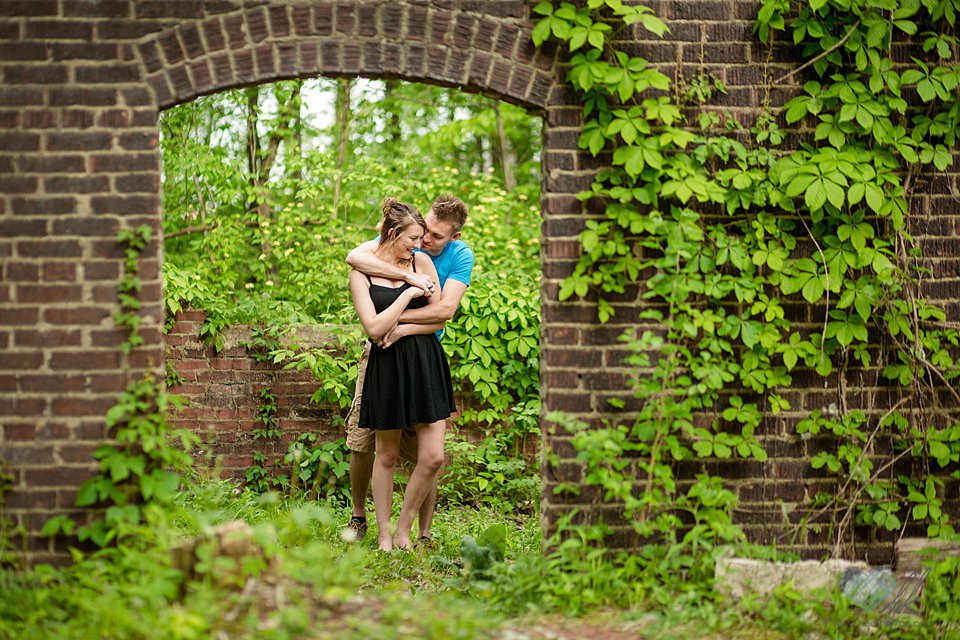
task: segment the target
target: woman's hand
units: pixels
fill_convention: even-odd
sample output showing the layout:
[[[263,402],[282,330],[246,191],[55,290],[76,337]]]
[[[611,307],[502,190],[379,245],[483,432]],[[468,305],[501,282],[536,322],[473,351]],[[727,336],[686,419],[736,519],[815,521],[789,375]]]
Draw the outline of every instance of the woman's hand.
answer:
[[[428,293],[426,293],[424,289],[414,286],[412,286],[403,292],[405,294],[409,294],[409,298],[413,299],[427,295],[431,295]]]
[[[407,331],[403,328],[411,325],[397,325],[384,336],[378,344],[382,349],[386,349],[407,335]]]
[[[424,295],[428,296],[432,294],[436,288],[436,284],[429,275],[413,272],[411,272],[406,275],[406,280],[412,287],[420,290]]]

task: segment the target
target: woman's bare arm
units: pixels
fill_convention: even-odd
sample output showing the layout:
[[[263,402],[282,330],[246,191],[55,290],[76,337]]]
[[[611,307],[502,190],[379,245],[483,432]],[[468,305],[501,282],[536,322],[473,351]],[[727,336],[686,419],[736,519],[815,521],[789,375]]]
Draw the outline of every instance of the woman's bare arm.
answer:
[[[397,300],[381,313],[377,313],[370,295],[369,283],[366,278],[361,272],[354,270],[349,273],[349,282],[355,309],[365,332],[374,342],[378,342],[395,327],[401,314],[406,307],[410,300],[423,295],[423,290],[412,286],[401,293]]]

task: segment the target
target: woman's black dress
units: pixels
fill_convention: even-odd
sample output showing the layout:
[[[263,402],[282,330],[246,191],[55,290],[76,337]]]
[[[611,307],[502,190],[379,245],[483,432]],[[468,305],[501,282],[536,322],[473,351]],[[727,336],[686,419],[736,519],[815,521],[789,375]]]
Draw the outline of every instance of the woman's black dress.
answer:
[[[449,368],[445,354],[436,335],[430,334],[406,336],[386,349],[372,343],[363,386],[359,422],[359,427],[380,430],[404,429],[422,423],[431,423],[448,417],[456,410]],[[370,283],[370,293],[376,312],[380,313],[394,303],[403,291],[411,286],[408,282],[396,288]],[[427,297],[416,297],[409,302],[407,309],[422,308],[428,304]]]

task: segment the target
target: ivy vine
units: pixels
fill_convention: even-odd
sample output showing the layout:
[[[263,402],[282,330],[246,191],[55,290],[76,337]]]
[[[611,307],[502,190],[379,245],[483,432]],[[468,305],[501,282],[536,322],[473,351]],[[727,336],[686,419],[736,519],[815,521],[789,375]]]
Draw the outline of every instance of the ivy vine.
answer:
[[[723,84],[701,72],[683,88],[644,60],[620,48],[621,36],[637,24],[660,37],[668,29],[648,8],[615,0],[590,0],[579,5],[545,0],[536,5],[535,45],[554,40],[570,53],[567,80],[581,96],[584,122],[578,146],[592,155],[610,158],[581,198],[600,212],[580,235],[583,255],[558,292],[561,300],[595,294],[601,323],[621,312],[607,299],[639,284],[645,303],[641,318],[660,327],[628,338],[636,371],[635,392],[642,405],[632,423],[599,429],[573,424],[573,440],[588,481],[603,488],[605,498],[621,502],[638,535],[674,537],[682,521],[677,512],[720,506],[724,515],[704,522],[700,538],[709,541],[733,540],[743,535],[728,526],[734,496],[720,493],[719,478],[701,473],[692,484],[679,482],[679,462],[735,458],[767,460],[758,432],[766,417],[788,412],[799,439],[816,439],[812,465],[835,478],[835,490],[814,494],[793,528],[828,527],[837,554],[853,541],[853,524],[903,533],[910,521],[925,524],[928,536],[947,535],[954,530],[942,506],[944,476],[959,477],[960,429],[956,416],[959,326],[923,297],[923,282],[933,275],[910,231],[911,197],[920,192],[925,174],[951,168],[960,127],[960,70],[956,32],[958,0],[763,0],[753,29],[761,44],[771,47],[782,32],[804,63],[790,73],[765,83],[766,96],[749,126],[717,112],[707,101]],[[900,399],[881,417],[847,406],[849,378],[859,369],[863,379],[901,387]],[[812,372],[835,390],[837,401],[804,417],[786,398],[798,372]],[[771,88],[802,77],[810,78],[782,109],[771,106]]]
[[[41,532],[43,536],[67,535],[104,547],[134,533],[156,507],[170,506],[192,464],[190,450],[200,439],[187,429],[174,429],[166,419],[170,412],[183,406],[184,398],[167,393],[164,381],[158,381],[151,371],[140,379],[129,385],[105,417],[106,427],[114,440],[100,445],[93,453],[93,458],[99,461],[99,473],[80,485],[75,503],[77,507],[99,507],[103,510],[92,515],[86,524],[78,526],[76,521],[64,513],[47,520]],[[115,326],[129,330],[128,338],[118,349],[127,356],[144,342],[138,331],[142,321],[137,295],[143,285],[138,275],[140,255],[150,240],[153,230],[146,224],[133,229],[122,229],[117,236],[118,243],[124,245],[124,270],[118,285],[119,311],[114,314]],[[166,377],[173,376],[168,368]]]

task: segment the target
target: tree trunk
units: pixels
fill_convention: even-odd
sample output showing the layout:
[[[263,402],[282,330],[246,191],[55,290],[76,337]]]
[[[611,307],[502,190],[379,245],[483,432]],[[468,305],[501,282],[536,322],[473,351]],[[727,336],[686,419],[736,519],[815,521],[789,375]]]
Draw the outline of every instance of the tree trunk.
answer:
[[[269,217],[263,190],[264,161],[260,137],[258,129],[259,121],[259,104],[260,90],[259,85],[245,89],[246,109],[246,121],[247,129],[246,134],[248,162],[248,175],[247,179],[250,189],[249,195],[255,198],[252,206],[249,210],[255,212],[261,248],[261,252],[267,254],[270,249],[270,244],[263,230],[262,222]]]
[[[496,115],[497,131],[499,142],[498,148],[499,156],[499,163],[503,173],[505,189],[509,194],[516,188],[515,163],[515,159],[513,150],[509,138],[505,135],[505,131],[499,102],[495,105]]]
[[[399,152],[402,140],[401,116],[397,98],[395,94],[400,86],[400,81],[393,79],[387,79],[384,85],[384,108],[386,112],[385,123],[385,133],[386,137],[390,142],[390,150],[395,153]]]
[[[333,199],[333,209],[335,216],[339,206],[343,167],[349,146],[349,130],[351,118],[351,90],[354,80],[347,78],[339,78],[337,82],[336,107],[336,121],[338,140],[339,141],[336,168]],[[344,211],[344,228],[347,223],[347,211],[345,206]],[[343,234],[346,243],[347,233]]]

